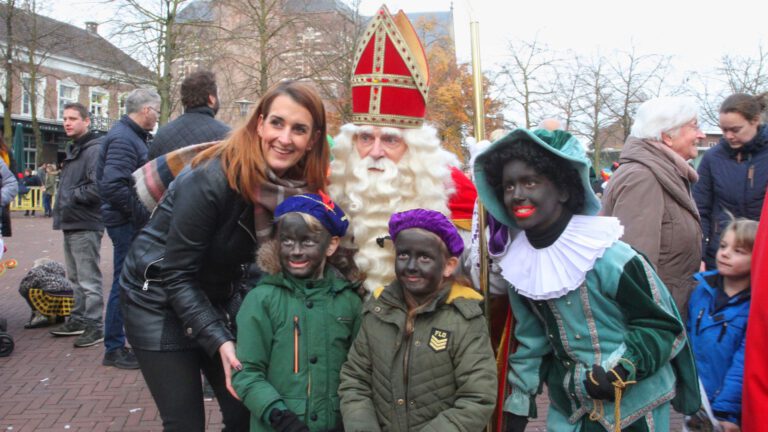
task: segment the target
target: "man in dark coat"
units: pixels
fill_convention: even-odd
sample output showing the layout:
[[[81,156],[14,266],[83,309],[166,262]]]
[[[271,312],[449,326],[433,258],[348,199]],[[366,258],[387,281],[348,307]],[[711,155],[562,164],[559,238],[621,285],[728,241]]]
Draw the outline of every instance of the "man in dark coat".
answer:
[[[90,114],[81,103],[69,103],[64,106],[63,115],[63,123],[66,135],[72,140],[67,148],[67,155],[62,169],[53,212],[53,229],[63,231],[66,273],[74,293],[74,306],[68,322],[50,332],[56,336],[78,336],[74,343],[74,347],[87,347],[100,343],[103,339],[103,300],[102,275],[99,267],[101,242],[104,230],[100,210],[101,203],[96,180],[96,170],[102,137],[89,130],[90,122]]]
[[[131,357],[134,367],[139,368],[132,353],[125,348],[125,338],[119,292],[119,278],[125,257],[135,236],[149,218],[149,211],[141,204],[133,187],[132,173],[147,162],[148,142],[151,136],[149,131],[153,130],[158,121],[161,98],[155,91],[146,89],[136,89],[127,96],[126,103],[126,114],[112,127],[101,146],[97,176],[102,203],[101,214],[109,236],[113,244],[113,282],[106,310],[104,340],[106,351],[103,364],[117,366],[118,357]]]
[[[148,158],[152,160],[173,150],[195,144],[222,140],[230,132],[230,127],[215,118],[220,105],[217,93],[217,87],[214,74],[209,71],[197,71],[185,78],[181,85],[181,100],[184,107],[184,114],[172,121],[159,128],[149,150]]]

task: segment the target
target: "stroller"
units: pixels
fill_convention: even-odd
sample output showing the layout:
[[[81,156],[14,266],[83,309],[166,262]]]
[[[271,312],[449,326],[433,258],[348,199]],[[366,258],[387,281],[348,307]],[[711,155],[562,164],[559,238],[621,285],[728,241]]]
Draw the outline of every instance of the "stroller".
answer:
[[[12,337],[6,332],[7,328],[7,320],[0,318],[0,357],[5,357],[9,356],[12,352],[14,348],[14,342]]]

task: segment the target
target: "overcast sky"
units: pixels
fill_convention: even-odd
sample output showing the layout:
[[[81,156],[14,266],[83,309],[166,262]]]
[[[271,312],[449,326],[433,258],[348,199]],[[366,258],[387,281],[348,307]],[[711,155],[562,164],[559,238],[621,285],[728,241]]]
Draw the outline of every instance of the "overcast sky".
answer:
[[[469,25],[471,18],[479,22],[482,62],[484,69],[504,60],[509,40],[531,40],[535,38],[558,50],[571,50],[581,53],[602,53],[608,55],[614,50],[627,50],[634,45],[643,54],[665,54],[674,56],[673,62],[677,67],[692,70],[706,68],[717,63],[723,54],[753,55],[760,44],[768,50],[768,1],[762,0],[713,1],[673,0],[648,0],[631,2],[618,0],[551,0],[527,1],[493,0],[390,0],[385,3],[393,13],[400,9],[410,12],[449,10],[453,3],[457,52],[460,61],[470,61]],[[60,20],[81,26],[88,20],[105,21],[113,17],[114,11],[107,3],[90,0],[48,0],[51,6],[48,14]],[[361,13],[374,14],[383,0],[361,0]]]
[[[471,19],[479,21],[482,65],[485,70],[509,60],[508,41],[531,41],[535,39],[554,50],[582,54],[601,54],[609,57],[617,50],[628,50],[634,46],[637,54],[660,54],[672,56],[673,73],[679,75],[694,71],[705,73],[717,66],[724,53],[755,57],[761,44],[768,51],[768,0],[739,0],[735,1],[649,0],[631,2],[619,0],[548,0],[530,1],[494,0],[390,0],[386,2],[392,14],[403,8],[406,12],[447,11],[453,4],[458,61],[471,61],[469,29]],[[113,2],[93,0],[38,0],[38,4],[46,4],[49,16],[80,26],[90,20],[103,22],[115,18]],[[361,13],[368,15],[374,14],[383,0],[361,0]],[[150,4],[160,0],[145,0]]]

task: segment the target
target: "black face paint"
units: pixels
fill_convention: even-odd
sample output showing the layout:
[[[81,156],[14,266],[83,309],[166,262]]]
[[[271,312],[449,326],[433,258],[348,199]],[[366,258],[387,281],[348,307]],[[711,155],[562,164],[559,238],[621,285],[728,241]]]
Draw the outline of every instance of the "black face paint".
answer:
[[[436,235],[420,229],[406,229],[399,233],[395,241],[395,251],[396,255],[395,268],[396,276],[402,287],[418,300],[424,299],[441,288],[443,281],[443,272],[446,266],[445,247],[441,240]]]
[[[279,259],[283,271],[297,278],[303,279],[307,278],[316,279],[322,276],[326,257],[326,252],[331,242],[331,235],[324,229],[318,232],[313,232],[299,214],[288,214],[279,222],[277,236],[279,244]]]
[[[554,183],[521,160],[511,160],[505,164],[502,175],[503,199],[507,212],[515,221],[521,229],[535,233],[541,233],[545,231],[558,221],[564,210],[563,206],[567,199],[567,195],[558,189]]]

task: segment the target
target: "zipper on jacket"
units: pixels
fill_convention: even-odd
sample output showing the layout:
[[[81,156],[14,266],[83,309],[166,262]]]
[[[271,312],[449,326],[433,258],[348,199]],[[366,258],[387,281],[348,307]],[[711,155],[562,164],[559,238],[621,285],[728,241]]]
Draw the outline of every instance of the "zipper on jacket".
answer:
[[[723,322],[717,341],[718,343],[721,342],[721,341],[725,334],[728,326],[728,322]]]
[[[754,165],[750,165],[748,169],[747,177],[749,181],[750,187],[750,188],[754,188]]]
[[[293,318],[294,328],[293,327],[294,339],[294,350],[293,373],[296,374],[299,372],[299,338],[300,334],[299,317],[295,315]]]
[[[142,291],[147,291],[149,286],[150,281],[151,282],[158,282],[162,280],[160,279],[149,279],[147,273],[151,266],[163,260],[165,258],[163,257],[157,259],[150,262],[145,268],[144,273],[144,277],[145,281],[142,287]]]
[[[704,309],[701,309],[697,317],[696,322],[696,335],[699,335],[700,333],[700,326],[702,318],[704,313]]]

